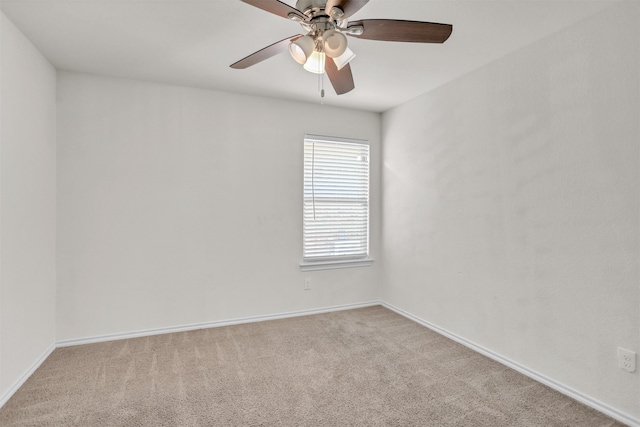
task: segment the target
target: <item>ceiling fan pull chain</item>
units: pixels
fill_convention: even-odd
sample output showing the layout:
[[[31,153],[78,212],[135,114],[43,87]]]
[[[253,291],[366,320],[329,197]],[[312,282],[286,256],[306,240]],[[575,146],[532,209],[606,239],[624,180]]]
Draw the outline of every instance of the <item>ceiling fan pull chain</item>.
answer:
[[[321,105],[323,105],[323,99],[325,95],[324,86],[324,74],[318,74],[318,89],[320,93],[321,99]]]

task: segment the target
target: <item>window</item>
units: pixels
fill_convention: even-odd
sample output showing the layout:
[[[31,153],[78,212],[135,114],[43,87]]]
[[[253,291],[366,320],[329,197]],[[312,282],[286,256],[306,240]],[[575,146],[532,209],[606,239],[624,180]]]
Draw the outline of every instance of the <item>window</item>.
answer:
[[[347,267],[370,265],[372,261],[368,258],[369,252],[369,146],[367,141],[343,139],[312,135],[305,135],[304,144],[303,248],[302,270]]]

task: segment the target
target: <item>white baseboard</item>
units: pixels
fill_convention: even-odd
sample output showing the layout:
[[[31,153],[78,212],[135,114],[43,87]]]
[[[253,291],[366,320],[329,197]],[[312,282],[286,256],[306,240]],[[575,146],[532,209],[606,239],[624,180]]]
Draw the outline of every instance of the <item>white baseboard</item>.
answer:
[[[525,375],[553,389],[632,427],[640,427],[640,420],[611,406],[537,372],[481,346],[407,312],[386,302],[380,301],[381,305],[440,334],[496,361]]]
[[[179,332],[209,328],[242,324],[310,315],[311,315],[380,305],[380,301],[370,301],[368,302],[325,307],[316,309],[311,309],[287,312],[268,315],[245,317],[225,320],[197,323],[171,327],[156,328],[122,333],[108,334],[98,336],[75,339],[60,340],[56,344],[57,347],[64,347],[108,341]]]
[[[56,348],[56,343],[54,342],[44,352],[28,369],[4,394],[0,396],[0,407],[1,409],[4,405],[13,395],[27,380],[35,371],[48,357]]]

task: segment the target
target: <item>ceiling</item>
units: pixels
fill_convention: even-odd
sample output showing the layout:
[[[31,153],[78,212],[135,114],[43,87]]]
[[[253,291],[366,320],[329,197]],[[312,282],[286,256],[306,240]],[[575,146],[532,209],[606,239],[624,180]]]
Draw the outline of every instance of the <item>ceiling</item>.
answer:
[[[0,0],[0,8],[49,60],[57,69],[144,80],[278,98],[320,103],[318,76],[305,71],[286,52],[244,70],[230,69],[230,64],[274,42],[302,32],[300,25],[235,0]],[[443,45],[383,42],[349,38],[349,46],[357,55],[351,64],[356,88],[345,95],[337,96],[325,77],[326,94],[323,104],[380,112],[391,108],[614,5],[617,0],[499,0],[440,0],[372,0],[350,20],[383,18],[415,20],[453,24],[453,34]],[[294,7],[295,1],[284,0]]]

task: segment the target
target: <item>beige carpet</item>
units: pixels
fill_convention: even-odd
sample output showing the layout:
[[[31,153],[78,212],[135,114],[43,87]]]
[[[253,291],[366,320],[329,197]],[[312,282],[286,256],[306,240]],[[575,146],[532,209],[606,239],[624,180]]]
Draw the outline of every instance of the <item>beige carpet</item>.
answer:
[[[612,426],[621,424],[593,410],[390,311],[380,306],[319,315],[131,339],[57,349],[0,411],[0,426],[344,426]]]

